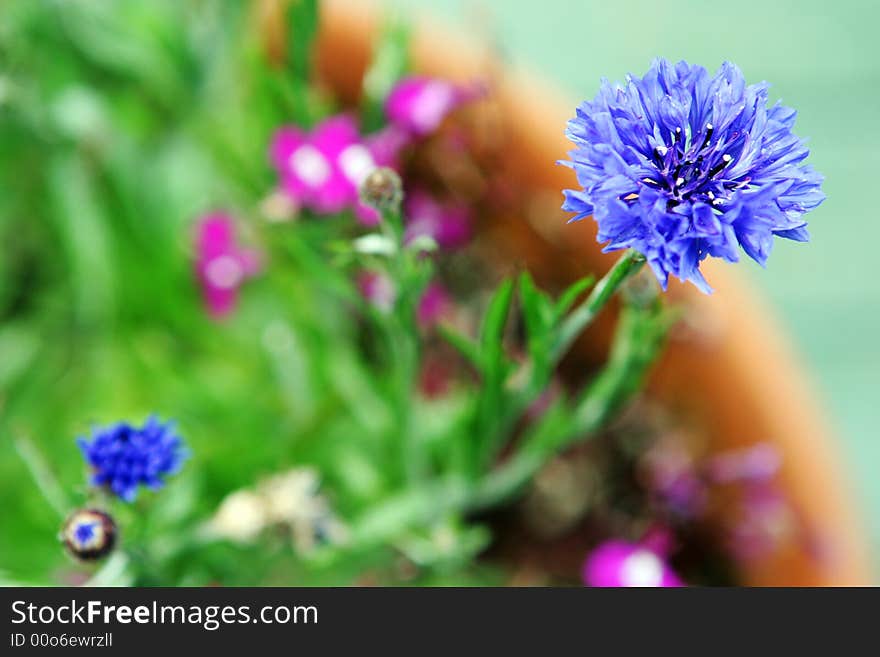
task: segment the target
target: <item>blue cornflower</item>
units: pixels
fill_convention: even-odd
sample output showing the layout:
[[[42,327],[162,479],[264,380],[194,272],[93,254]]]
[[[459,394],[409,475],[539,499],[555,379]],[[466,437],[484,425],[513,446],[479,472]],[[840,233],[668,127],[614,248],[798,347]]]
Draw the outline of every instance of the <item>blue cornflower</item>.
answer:
[[[112,517],[105,512],[97,509],[77,509],[69,515],[62,528],[61,537],[65,546],[72,555],[79,559],[86,560],[98,559],[109,553],[114,547],[117,537],[117,529]]]
[[[739,259],[737,245],[764,267],[775,236],[801,241],[809,241],[804,214],[819,205],[825,197],[820,188],[823,177],[803,163],[809,151],[792,132],[796,111],[779,104],[768,107],[767,83],[747,86],[738,67],[726,62],[713,77],[701,67],[656,59],[643,79],[629,76],[625,85],[613,85],[604,79],[596,99],[582,103],[568,125],[567,136],[576,146],[566,163],[575,170],[581,190],[565,190],[564,210],[576,213],[573,222],[592,214],[598,225],[598,241],[605,243],[604,252],[631,248],[644,255],[665,290],[670,273],[706,292],[712,292],[699,269],[699,263],[710,255],[733,263]]]
[[[136,498],[138,486],[144,485],[155,490],[164,484],[164,477],[177,471],[188,454],[181,439],[176,432],[172,423],[162,423],[154,416],[150,416],[140,428],[125,422],[120,422],[104,427],[93,429],[91,439],[78,438],[77,443],[89,465],[93,468],[92,484],[99,486],[105,486],[124,501],[131,502]]]

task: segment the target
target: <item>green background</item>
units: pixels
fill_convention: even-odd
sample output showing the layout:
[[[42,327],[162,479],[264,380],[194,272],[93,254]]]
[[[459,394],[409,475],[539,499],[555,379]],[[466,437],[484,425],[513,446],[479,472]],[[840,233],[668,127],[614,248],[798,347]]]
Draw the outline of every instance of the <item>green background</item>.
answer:
[[[511,60],[557,82],[576,99],[594,96],[601,76],[620,81],[627,73],[641,74],[656,55],[699,63],[714,71],[724,59],[739,64],[749,82],[770,81],[772,97],[798,109],[797,133],[810,138],[811,161],[826,177],[827,201],[809,217],[813,240],[808,246],[779,240],[765,272],[756,265],[741,266],[772,300],[797,349],[808,362],[840,435],[845,461],[862,501],[875,547],[875,562],[880,563],[880,443],[876,430],[880,388],[880,289],[875,268],[880,229],[875,193],[880,187],[880,20],[880,1],[766,0],[652,2],[580,0],[398,0],[396,7],[427,10],[465,31],[495,40]]]

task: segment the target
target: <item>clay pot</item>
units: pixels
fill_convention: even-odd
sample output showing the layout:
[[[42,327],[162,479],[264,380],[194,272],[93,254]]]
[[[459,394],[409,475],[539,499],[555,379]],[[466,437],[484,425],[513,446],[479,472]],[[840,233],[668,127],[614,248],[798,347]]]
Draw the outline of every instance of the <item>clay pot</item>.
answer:
[[[713,449],[723,449],[761,441],[773,443],[784,458],[780,481],[812,539],[808,545],[801,539],[782,546],[771,557],[742,568],[740,582],[750,585],[862,585],[871,583],[867,537],[839,460],[837,443],[805,371],[758,293],[747,284],[735,266],[708,260],[703,269],[716,293],[707,297],[690,286],[670,284],[669,301],[686,307],[689,328],[676,334],[650,380],[651,395],[709,429]],[[617,256],[601,254],[592,220],[566,226],[567,216],[559,210],[562,189],[576,186],[571,170],[554,164],[571,148],[562,131],[576,104],[534,77],[515,71],[496,72],[490,52],[431,22],[417,21],[412,56],[417,72],[463,81],[491,76],[503,137],[500,160],[513,186],[526,190],[528,200],[517,215],[492,216],[484,226],[499,257],[529,269],[539,283],[553,288],[588,273],[605,272]],[[351,0],[323,0],[317,57],[319,78],[341,99],[355,102],[379,26],[380,13],[370,3]],[[599,361],[605,353],[612,312],[606,321],[577,345],[583,358]],[[274,32],[275,48],[284,35]],[[272,23],[271,10],[263,14]]]

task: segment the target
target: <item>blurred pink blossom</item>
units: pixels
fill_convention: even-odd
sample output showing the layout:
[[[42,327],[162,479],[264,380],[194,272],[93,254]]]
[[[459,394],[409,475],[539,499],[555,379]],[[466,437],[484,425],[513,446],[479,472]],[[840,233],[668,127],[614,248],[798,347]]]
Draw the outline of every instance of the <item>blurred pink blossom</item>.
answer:
[[[388,313],[393,309],[397,296],[397,291],[393,281],[388,275],[383,272],[375,271],[367,271],[361,273],[358,277],[358,287],[363,297],[373,306],[382,312]]]
[[[352,208],[359,220],[368,225],[378,224],[378,213],[359,201],[358,188],[364,178],[377,166],[391,166],[396,162],[397,154],[404,141],[392,132],[384,132],[365,138],[361,137],[356,120],[348,114],[339,114],[326,119],[309,133],[295,126],[282,127],[274,135],[271,146],[271,158],[280,175],[282,188],[294,202],[319,214],[333,214]]]
[[[634,543],[618,539],[611,539],[600,544],[588,555],[583,568],[583,580],[586,585],[597,587],[679,587],[685,585],[669,565],[663,556],[646,544]]]
[[[775,447],[767,443],[760,443],[743,449],[726,451],[713,456],[707,461],[706,468],[707,474],[714,483],[730,483],[740,481],[762,481],[767,480],[775,476],[781,466],[781,456]]]
[[[760,559],[773,553],[780,544],[799,533],[799,527],[794,512],[781,488],[771,482],[748,484],[742,492],[739,512],[727,531],[727,548],[733,557],[744,562]]]
[[[201,286],[204,300],[209,313],[215,318],[221,318],[229,314],[235,307],[240,286],[246,279],[255,275],[260,270],[260,259],[255,251],[241,248],[237,243],[235,225],[232,219],[225,213],[212,213],[201,218],[197,224],[196,243],[196,273]]]
[[[435,132],[448,114],[462,104],[478,95],[478,90],[472,89],[443,80],[424,76],[410,76],[402,79],[396,84],[387,98],[385,105],[386,116],[391,123],[418,137],[423,137]]]
[[[452,309],[453,304],[452,299],[445,287],[439,283],[433,281],[424,291],[417,307],[417,321],[420,327],[424,329],[430,328]]]
[[[407,219],[405,239],[409,242],[421,236],[427,236],[433,238],[441,248],[452,249],[462,246],[468,242],[472,235],[472,219],[470,210],[466,205],[440,202],[424,190],[415,189],[408,192],[404,201],[404,214]]]

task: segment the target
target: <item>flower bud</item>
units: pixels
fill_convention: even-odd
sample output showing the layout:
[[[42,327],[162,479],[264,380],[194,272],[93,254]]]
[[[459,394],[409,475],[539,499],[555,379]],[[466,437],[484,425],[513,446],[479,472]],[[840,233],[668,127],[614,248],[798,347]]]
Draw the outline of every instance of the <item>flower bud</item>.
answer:
[[[95,509],[77,509],[69,515],[63,526],[61,536],[66,549],[71,555],[80,560],[91,561],[100,559],[107,555],[114,547],[117,537],[117,527],[112,517],[105,512]]]
[[[393,169],[386,167],[379,167],[372,170],[364,179],[360,187],[360,197],[364,203],[380,211],[397,210],[402,200],[402,185],[400,177]]]

